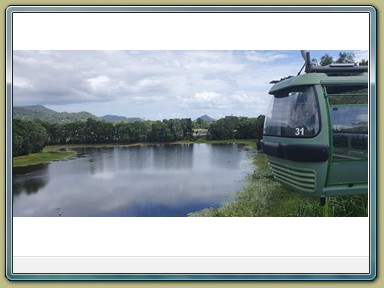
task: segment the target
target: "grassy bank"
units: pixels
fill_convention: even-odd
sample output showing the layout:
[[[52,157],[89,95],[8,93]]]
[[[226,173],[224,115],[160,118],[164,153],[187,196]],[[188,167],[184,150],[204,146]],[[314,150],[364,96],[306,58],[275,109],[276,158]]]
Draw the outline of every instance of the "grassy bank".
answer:
[[[33,153],[25,156],[21,156],[13,157],[13,167],[21,167],[34,165],[41,164],[49,163],[53,161],[60,160],[74,155],[77,153],[74,151],[61,151],[55,150],[51,149],[44,149],[42,152],[38,153]]]
[[[105,144],[70,144],[50,145],[45,147],[43,151],[54,151],[64,149],[87,148],[109,148],[116,147],[143,146],[147,145],[168,144],[225,144],[232,143],[243,144],[247,146],[251,149],[256,149],[256,145],[257,139],[241,139],[219,140],[207,140],[204,138],[198,138],[192,141],[190,140],[185,140],[170,142],[141,142],[129,144],[121,144],[117,143]]]
[[[189,143],[197,143],[216,144],[225,144],[232,143],[243,144],[247,146],[248,148],[256,150],[256,146],[257,140],[255,139],[239,139],[221,140],[207,140],[203,138],[198,138],[198,139]]]
[[[33,153],[29,155],[13,157],[13,167],[20,167],[41,164],[48,163],[54,161],[59,160],[75,155],[76,153],[75,151],[71,151],[71,149],[82,148],[110,148],[118,146],[140,146],[162,144],[188,144],[199,143],[214,144],[237,143],[246,145],[251,149],[255,149],[256,145],[256,140],[235,140],[237,139],[229,140],[207,140],[200,138],[195,141],[187,141],[189,140],[164,143],[149,143],[143,142],[131,144],[76,144],[54,145],[50,145],[45,147],[42,152],[38,153]]]
[[[307,216],[311,217],[326,216],[337,216],[341,217],[350,216],[362,217],[367,216],[368,210],[368,199],[367,195],[346,196],[334,197],[328,198],[327,205],[322,207],[318,198],[305,197],[293,191],[287,189],[274,180],[264,154],[254,154],[252,159],[256,168],[255,171],[244,179],[245,183],[243,189],[235,193],[235,201],[224,203],[220,208],[209,208],[189,214],[188,216],[221,217],[284,217],[289,216],[300,217]]]

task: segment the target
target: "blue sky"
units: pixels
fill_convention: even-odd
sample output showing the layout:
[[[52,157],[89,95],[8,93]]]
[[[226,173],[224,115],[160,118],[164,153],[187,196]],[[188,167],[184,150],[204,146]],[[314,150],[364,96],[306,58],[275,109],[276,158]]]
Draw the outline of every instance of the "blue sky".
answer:
[[[253,117],[266,113],[270,98],[268,92],[271,86],[270,81],[290,75],[296,75],[304,63],[299,50],[236,51],[174,51],[170,50],[148,51],[85,51],[59,50],[45,51],[28,50],[24,51],[16,50],[13,54],[13,104],[17,106],[40,104],[59,112],[74,112],[87,111],[99,116],[110,114],[156,120],[175,118],[196,118],[205,114],[217,119],[229,115]],[[310,51],[311,57],[319,59],[326,53],[337,59],[340,51],[331,50],[329,51]],[[367,51],[346,51],[354,52],[356,61],[369,58]]]

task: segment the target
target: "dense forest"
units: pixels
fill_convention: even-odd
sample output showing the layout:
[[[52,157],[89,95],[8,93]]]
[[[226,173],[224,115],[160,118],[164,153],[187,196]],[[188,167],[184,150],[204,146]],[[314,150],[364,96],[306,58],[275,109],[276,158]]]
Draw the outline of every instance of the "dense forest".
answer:
[[[179,119],[166,119],[162,121],[149,121],[121,122],[113,123],[89,118],[85,121],[77,121],[61,123],[51,123],[37,119],[32,121],[28,120],[16,119],[13,120],[13,156],[26,155],[33,153],[40,152],[46,145],[69,144],[129,144],[141,142],[156,143],[163,142],[171,142],[183,140],[188,140],[192,141],[196,139],[193,129],[207,129],[207,133],[206,138],[210,140],[245,139],[261,139],[264,120],[264,116],[260,115],[259,117],[253,118],[230,116],[220,119],[214,122],[208,122],[201,119],[194,122],[189,118]]]

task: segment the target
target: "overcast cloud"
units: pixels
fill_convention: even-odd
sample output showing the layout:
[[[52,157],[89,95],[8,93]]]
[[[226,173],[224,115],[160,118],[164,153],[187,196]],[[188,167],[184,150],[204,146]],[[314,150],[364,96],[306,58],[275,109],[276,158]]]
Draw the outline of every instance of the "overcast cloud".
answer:
[[[74,112],[87,111],[99,116],[110,114],[157,120],[173,118],[195,118],[207,114],[216,119],[229,115],[255,117],[266,112],[270,98],[268,92],[271,86],[270,81],[290,75],[296,75],[304,63],[299,51],[13,51],[13,104],[17,106],[40,104],[59,112]],[[311,58],[319,58],[326,53],[337,59],[339,51],[311,51]],[[357,61],[368,58],[367,51],[346,51],[354,53]]]

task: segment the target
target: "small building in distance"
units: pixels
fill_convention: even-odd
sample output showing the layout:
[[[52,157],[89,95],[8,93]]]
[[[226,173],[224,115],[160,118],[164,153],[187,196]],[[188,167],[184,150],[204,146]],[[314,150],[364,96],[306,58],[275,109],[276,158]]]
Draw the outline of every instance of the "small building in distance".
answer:
[[[207,135],[208,131],[208,129],[193,129],[193,136],[199,137],[197,136],[203,136]]]

